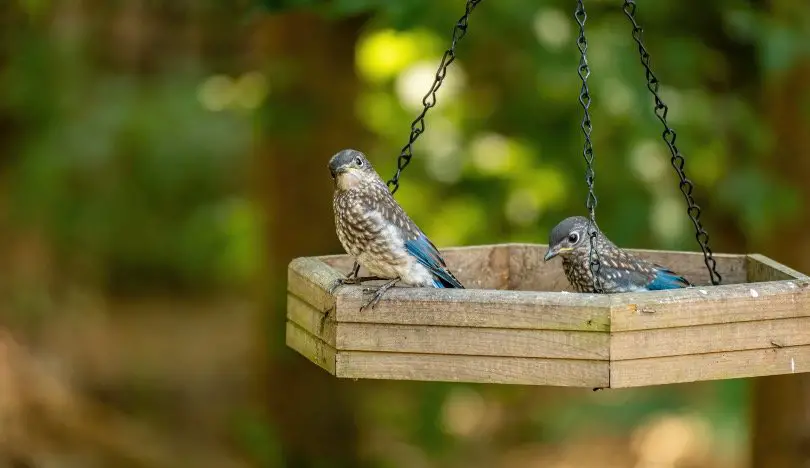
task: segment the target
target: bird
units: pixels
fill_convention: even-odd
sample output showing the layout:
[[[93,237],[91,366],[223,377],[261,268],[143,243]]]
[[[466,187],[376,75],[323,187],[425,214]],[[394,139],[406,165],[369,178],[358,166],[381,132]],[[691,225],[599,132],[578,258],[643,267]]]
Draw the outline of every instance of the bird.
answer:
[[[594,246],[599,262],[597,274],[602,293],[611,293],[634,292],[684,288],[692,286],[684,277],[663,266],[647,261],[619,248],[604,235],[597,227]],[[591,223],[590,219],[580,216],[573,216],[565,219],[554,227],[549,236],[549,248],[544,257],[544,263],[559,255],[562,259],[563,270],[571,286],[578,292],[596,292],[590,267],[590,251],[591,247],[589,227]]]
[[[465,289],[459,280],[452,274],[438,250],[425,234],[411,219],[393,197],[385,183],[362,152],[352,149],[344,149],[333,155],[328,165],[334,184],[333,205],[337,237],[345,251],[355,259],[355,265],[347,278],[340,280],[338,284],[351,284],[371,279],[384,279],[389,280],[377,289],[371,299],[362,306],[361,310],[369,306],[373,309],[387,290],[399,282],[415,287],[452,288]],[[360,265],[375,276],[363,278],[357,278]]]

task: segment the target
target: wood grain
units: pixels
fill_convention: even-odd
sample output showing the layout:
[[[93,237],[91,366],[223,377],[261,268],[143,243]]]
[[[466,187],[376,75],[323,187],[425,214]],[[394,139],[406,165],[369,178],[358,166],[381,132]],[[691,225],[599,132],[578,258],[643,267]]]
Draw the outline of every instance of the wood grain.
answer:
[[[747,282],[754,282],[775,281],[799,279],[805,280],[810,279],[808,276],[778,263],[771,259],[759,254],[751,254],[746,257],[747,273]]]
[[[300,328],[323,341],[334,349],[336,340],[336,322],[325,314],[292,294],[287,294],[287,320],[294,323]]]
[[[634,387],[700,381],[810,372],[810,345],[790,347],[666,357],[612,362],[610,368],[610,388]]]
[[[608,313],[609,297],[592,294],[573,294],[513,291],[416,288],[391,288],[374,309],[359,310],[365,299],[360,286],[345,286],[337,290],[337,322],[378,323],[392,324],[553,330],[608,331],[609,327]]]
[[[547,250],[547,245],[531,244],[509,244],[509,276],[508,286],[509,290],[529,291],[570,292],[574,291],[566,279],[559,259],[545,262],[543,258]]]
[[[810,317],[803,318],[755,321],[633,331],[612,333],[609,358],[614,361],[633,359],[756,349],[765,349],[803,345],[810,345]]]
[[[785,318],[806,317],[810,316],[810,281],[803,280],[781,282],[757,283],[689,288],[675,290],[611,295],[611,332],[689,326]]]
[[[288,292],[304,300],[318,310],[326,311],[335,308],[335,297],[329,291],[343,276],[337,271],[318,259],[309,257],[295,258],[288,267]]]
[[[327,344],[316,337],[310,334],[295,324],[288,321],[286,325],[286,345],[331,374],[335,375],[336,371],[336,351]]]
[[[609,357],[609,333],[604,333],[546,330],[511,330],[507,329],[394,325],[340,323],[337,327],[336,349],[340,350],[393,352],[479,356],[497,356],[605,360]]]
[[[396,353],[340,352],[337,356],[337,376],[347,378],[463,382],[590,387],[606,387],[608,383],[608,363],[604,361],[568,360],[504,357],[431,355]]]

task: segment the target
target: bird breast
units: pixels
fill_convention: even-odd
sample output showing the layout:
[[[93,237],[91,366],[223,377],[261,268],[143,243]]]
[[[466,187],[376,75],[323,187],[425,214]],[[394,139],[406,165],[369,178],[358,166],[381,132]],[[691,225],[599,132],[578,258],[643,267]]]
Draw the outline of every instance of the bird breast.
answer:
[[[353,191],[348,191],[336,194],[334,201],[336,232],[339,239],[346,252],[355,257],[361,265],[375,275],[385,277],[397,277],[396,270],[405,267],[408,257],[404,247],[404,241],[396,226],[386,221],[380,211],[367,203],[363,203],[358,194]]]

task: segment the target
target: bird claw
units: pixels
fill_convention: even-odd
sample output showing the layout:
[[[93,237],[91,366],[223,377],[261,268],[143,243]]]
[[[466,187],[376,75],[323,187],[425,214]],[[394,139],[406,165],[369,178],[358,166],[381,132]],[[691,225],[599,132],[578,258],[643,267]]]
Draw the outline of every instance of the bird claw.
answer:
[[[335,291],[341,286],[349,284],[355,284],[356,279],[345,278],[341,278],[336,280],[334,284],[331,286],[329,290],[329,294],[334,294]]]
[[[382,295],[378,290],[372,297],[372,298],[359,308],[361,312],[369,308],[373,310],[382,297]]]
[[[343,278],[336,280],[335,284],[331,287],[329,293],[333,294],[337,288],[343,285],[357,285],[367,281],[373,281],[380,280],[384,279],[379,277],[373,276],[369,276],[367,277],[353,277]],[[364,288],[364,292],[374,291],[376,289],[370,288]]]
[[[364,295],[365,293],[374,292],[373,296],[364,304],[360,308],[361,312],[369,308],[374,309],[385,293],[390,288],[400,280],[396,278],[384,284],[378,288],[363,288]]]

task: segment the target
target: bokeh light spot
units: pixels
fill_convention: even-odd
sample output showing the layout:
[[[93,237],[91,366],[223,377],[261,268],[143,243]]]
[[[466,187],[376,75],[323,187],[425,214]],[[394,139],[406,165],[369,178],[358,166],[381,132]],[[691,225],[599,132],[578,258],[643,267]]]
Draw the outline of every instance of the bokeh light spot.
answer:
[[[396,93],[403,106],[410,111],[417,111],[423,109],[423,99],[435,80],[437,66],[435,61],[421,61],[407,68],[396,79]],[[436,108],[441,108],[454,99],[461,91],[465,81],[462,67],[458,64],[454,64],[452,72],[448,72],[436,97]]]
[[[390,29],[385,29],[370,33],[359,41],[356,51],[356,64],[359,75],[367,81],[378,83],[384,82],[393,78],[414,62],[435,54],[438,48],[439,40],[432,32],[419,29],[408,31],[397,31]]]
[[[571,36],[571,23],[572,19],[567,16],[561,11],[557,9],[550,8],[539,10],[535,15],[533,23],[533,29],[538,41],[542,45],[548,49],[556,51],[569,44]]]
[[[208,78],[199,86],[197,95],[200,102],[205,108],[211,111],[221,111],[228,107],[234,99],[235,91],[234,81],[230,77],[223,75],[215,75]]]

